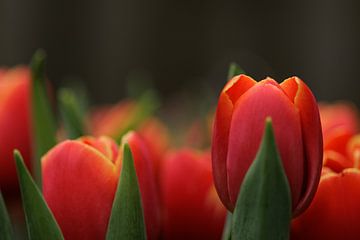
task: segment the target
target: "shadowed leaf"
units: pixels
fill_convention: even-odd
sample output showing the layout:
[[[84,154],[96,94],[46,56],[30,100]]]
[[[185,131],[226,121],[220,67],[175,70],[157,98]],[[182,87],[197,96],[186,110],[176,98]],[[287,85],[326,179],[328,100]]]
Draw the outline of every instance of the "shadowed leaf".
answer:
[[[19,180],[20,188],[26,220],[28,232],[29,239],[32,240],[57,240],[64,239],[57,223],[53,215],[49,209],[39,189],[31,177],[30,173],[26,168],[23,161],[22,157],[18,150],[14,150],[14,156]]]

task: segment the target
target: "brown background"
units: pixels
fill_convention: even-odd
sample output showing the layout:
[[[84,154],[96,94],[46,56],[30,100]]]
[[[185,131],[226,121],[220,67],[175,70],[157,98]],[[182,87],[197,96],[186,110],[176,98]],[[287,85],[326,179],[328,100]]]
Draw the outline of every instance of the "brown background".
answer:
[[[56,1],[0,0],[0,65],[11,65],[28,62],[33,52],[40,46],[48,52],[48,76],[58,86],[72,78],[85,80],[94,103],[114,102],[126,94],[126,81],[140,76],[159,90],[160,95],[166,103],[188,95],[190,99],[210,94],[212,100],[216,97],[225,80],[227,68],[230,61],[236,61],[251,75],[258,79],[269,75],[280,81],[289,76],[298,75],[310,85],[320,100],[348,99],[360,104],[359,84],[360,68],[360,1],[335,1],[331,0],[311,1],[210,1],[183,0],[179,1],[158,0],[94,1],[82,0],[78,1],[66,0]]]

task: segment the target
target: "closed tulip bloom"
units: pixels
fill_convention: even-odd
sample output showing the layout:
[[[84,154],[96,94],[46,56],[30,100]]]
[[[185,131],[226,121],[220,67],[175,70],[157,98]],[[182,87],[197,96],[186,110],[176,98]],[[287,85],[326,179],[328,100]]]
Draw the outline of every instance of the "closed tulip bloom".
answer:
[[[308,207],[315,193],[320,178],[322,162],[322,134],[318,107],[315,99],[309,88],[298,77],[292,77],[279,84],[270,77],[258,82],[245,75],[239,75],[230,80],[221,92],[219,99],[214,122],[212,152],[213,169],[216,189],[223,203],[229,210],[233,211],[241,184],[248,169],[255,158],[263,133],[266,116],[272,118],[276,142],[290,186],[292,199],[293,215],[298,215]]]
[[[59,144],[49,151],[42,159],[43,187],[43,194],[59,225],[66,239],[105,239],[107,227],[118,182],[122,160],[122,154],[116,143],[111,139],[107,137],[91,138],[93,137],[84,137],[77,140],[67,140]],[[140,137],[135,133],[130,133],[124,137],[129,144],[134,157],[134,163],[139,182],[140,191],[142,198],[147,234],[149,239],[156,239],[159,231],[159,209],[153,175],[146,147]]]
[[[31,153],[31,138],[30,93],[30,73],[29,68],[21,67],[10,69],[0,69],[0,157],[0,188],[5,195],[12,194],[17,187],[17,176],[13,156],[13,149],[19,149],[23,155],[26,164],[30,167]]]
[[[198,153],[189,149],[184,149],[169,153],[165,159],[161,177],[163,212],[163,238],[172,240],[195,239],[221,239],[222,232],[226,215],[226,210],[217,195],[214,187],[212,175],[210,153]]]

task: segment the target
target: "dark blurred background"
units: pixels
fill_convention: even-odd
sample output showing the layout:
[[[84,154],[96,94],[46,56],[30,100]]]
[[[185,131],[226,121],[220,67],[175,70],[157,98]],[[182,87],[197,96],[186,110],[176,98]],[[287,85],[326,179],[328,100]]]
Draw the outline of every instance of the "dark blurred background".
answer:
[[[226,79],[227,69],[230,62],[235,61],[249,74],[259,80],[269,75],[279,81],[296,74],[310,85],[318,99],[330,101],[341,99],[348,99],[360,105],[359,83],[360,69],[360,2],[327,0],[315,1],[210,1],[179,1],[157,0],[153,1],[139,0],[99,1],[75,0],[50,1],[0,0],[0,65],[12,66],[20,63],[27,64],[35,50],[40,47],[46,50],[48,55],[47,69],[49,77],[57,87],[72,79],[81,79],[87,84],[93,103],[113,103],[127,94],[126,83],[140,78],[145,85],[156,88],[165,103],[185,99],[209,99],[214,102]]]

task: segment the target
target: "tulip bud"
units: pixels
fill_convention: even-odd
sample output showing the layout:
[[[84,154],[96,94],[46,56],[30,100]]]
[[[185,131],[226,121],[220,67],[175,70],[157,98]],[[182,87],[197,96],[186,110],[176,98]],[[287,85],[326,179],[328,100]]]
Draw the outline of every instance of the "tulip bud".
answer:
[[[191,150],[180,150],[169,154],[165,159],[163,170],[161,177],[163,212],[164,212],[164,239],[220,239],[226,216],[226,210],[222,205],[216,193],[213,183],[210,155],[209,153],[197,153]]]
[[[77,140],[68,140],[59,144],[49,151],[42,159],[43,187],[43,194],[59,225],[64,235],[65,239],[105,239],[107,227],[111,211],[122,163],[122,156],[121,151],[113,140],[107,137],[91,138],[93,137],[84,137]],[[147,229],[147,235],[149,239],[156,239],[159,232],[159,209],[156,192],[154,179],[146,146],[140,137],[135,133],[130,133],[125,135],[123,140],[127,141],[133,154],[135,167],[138,178],[144,212],[144,216]]]
[[[267,116],[272,118],[276,141],[288,180],[291,191],[293,213],[294,217],[304,211],[310,203],[315,193],[320,178],[322,162],[322,137],[319,113],[316,101],[309,88],[298,77],[292,77],[279,84],[270,78],[257,82],[244,74],[235,77],[226,84],[220,95],[214,122],[212,149],[212,156],[215,185],[222,202],[229,210],[233,211],[241,184],[248,169],[255,157],[263,134],[263,126]]]
[[[22,152],[25,162],[29,168],[30,164],[31,154],[31,142],[30,103],[30,73],[28,69],[24,67],[18,67],[10,70],[0,70],[0,157],[0,187],[5,194],[13,192],[12,190],[17,187],[17,178],[15,166],[13,158],[13,150],[18,149]]]

